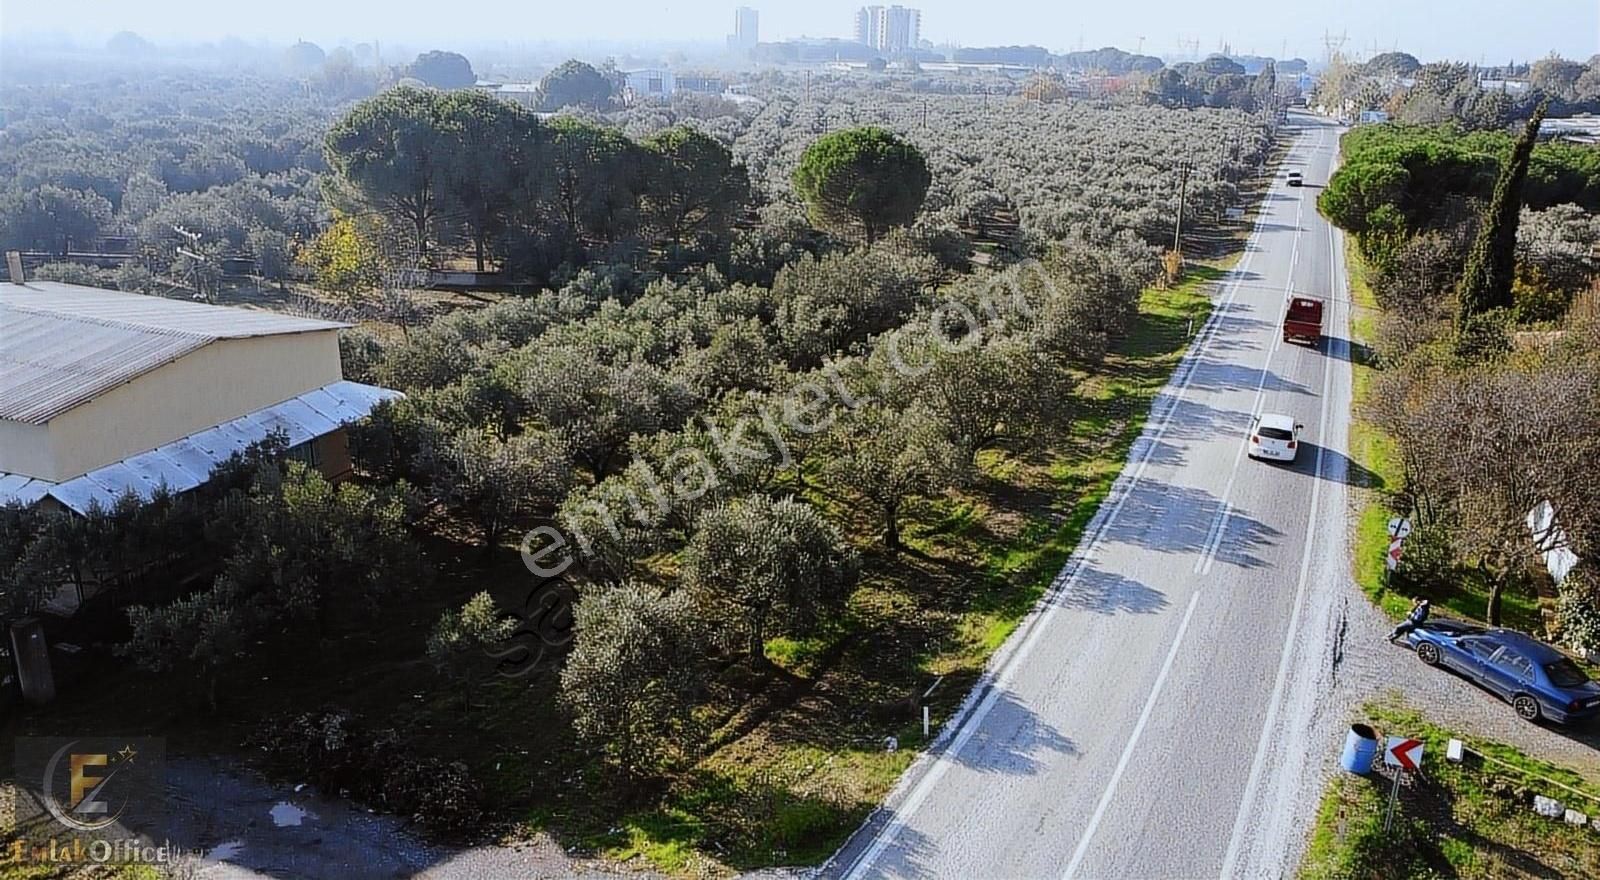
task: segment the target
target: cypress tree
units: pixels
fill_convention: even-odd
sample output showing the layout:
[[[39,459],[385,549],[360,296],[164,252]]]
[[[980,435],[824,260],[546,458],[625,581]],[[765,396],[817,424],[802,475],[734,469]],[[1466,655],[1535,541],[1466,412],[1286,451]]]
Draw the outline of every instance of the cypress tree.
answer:
[[[1501,170],[1466,262],[1464,274],[1458,286],[1457,350],[1465,355],[1476,348],[1475,340],[1484,322],[1478,319],[1496,309],[1511,308],[1516,238],[1523,190],[1534,145],[1547,108],[1547,102],[1541,102],[1530,118]]]

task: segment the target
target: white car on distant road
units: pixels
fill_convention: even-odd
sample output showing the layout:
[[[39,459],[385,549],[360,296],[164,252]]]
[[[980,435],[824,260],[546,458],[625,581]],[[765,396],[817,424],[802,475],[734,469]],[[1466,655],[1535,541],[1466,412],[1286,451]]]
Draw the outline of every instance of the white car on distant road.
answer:
[[[1255,417],[1252,422],[1247,453],[1251,458],[1285,462],[1291,462],[1295,460],[1299,444],[1299,436],[1304,427],[1288,415],[1279,413],[1264,413]]]
[[[1297,187],[1302,186],[1303,182],[1302,173],[1298,171],[1290,171],[1287,175],[1287,185],[1291,187]]]

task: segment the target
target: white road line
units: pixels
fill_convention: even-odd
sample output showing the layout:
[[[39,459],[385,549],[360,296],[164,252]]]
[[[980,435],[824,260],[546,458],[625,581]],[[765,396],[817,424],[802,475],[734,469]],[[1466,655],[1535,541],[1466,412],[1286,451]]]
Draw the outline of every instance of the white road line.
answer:
[[[949,747],[934,759],[933,766],[919,779],[901,807],[879,832],[868,849],[852,863],[845,875],[846,880],[861,878],[894,840],[910,815],[914,814],[995,705],[1017,666],[1028,654],[1060,606],[1051,597],[1070,590],[1128,499],[1138,487],[1159,440],[1165,433],[1193,378],[1193,365],[1202,357],[1226,314],[1230,311],[1255,254],[1266,216],[1264,211],[1246,244],[1246,255],[1234,272],[1234,279],[1219,305],[1212,313],[1178,368],[1184,375],[1155,430],[1127,484],[1083,551],[1068,559],[1067,566],[1076,565],[1069,577],[1042,600],[1047,603],[1015,651],[1006,657],[988,693],[961,722]]]
[[[1116,788],[1132,757],[1177,655],[1202,591],[1195,589],[1178,630],[1132,733],[1121,755],[1110,780],[1083,834],[1063,876],[1063,880],[1072,880],[1112,799]]]
[[[1251,768],[1236,818],[1220,876],[1224,880],[1234,877],[1246,826],[1251,816],[1251,809],[1262,774],[1281,703],[1292,656],[1291,650],[1297,633],[1307,587],[1320,499],[1324,456],[1326,449],[1326,428],[1334,361],[1330,360],[1324,367],[1323,399],[1318,430],[1318,448],[1299,581],[1289,624],[1285,634],[1273,690],[1256,748]],[[1334,282],[1338,281],[1338,256],[1333,252],[1334,240],[1331,223],[1328,225],[1331,271]],[[1349,345],[1345,339],[1340,344]]]
[[[1242,438],[1222,495],[1217,517],[1208,531],[1206,540],[1193,568],[1193,573],[1204,575],[1209,574],[1226,533],[1227,524],[1232,514],[1231,496],[1248,441]],[[1260,375],[1250,410],[1251,417],[1261,413],[1265,384],[1270,373],[1271,361],[1280,347],[1281,333],[1274,332],[1259,371]],[[1303,218],[1304,199],[1302,192],[1297,198],[1295,226],[1285,288],[1286,296],[1292,292],[1295,270],[1297,266]]]

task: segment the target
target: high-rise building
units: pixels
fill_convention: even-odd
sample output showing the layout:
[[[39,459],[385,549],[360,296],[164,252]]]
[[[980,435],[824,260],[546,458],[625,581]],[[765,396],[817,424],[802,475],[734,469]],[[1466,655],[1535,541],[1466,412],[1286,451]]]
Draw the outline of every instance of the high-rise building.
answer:
[[[855,13],[854,36],[855,42],[876,48],[878,44],[878,28],[879,18],[878,14],[884,8],[880,6],[863,6]]]
[[[758,23],[758,11],[752,7],[740,6],[735,9],[734,32],[728,37],[729,47],[747,49],[752,48],[759,42]]]
[[[920,42],[920,10],[896,5],[886,7],[874,5],[860,8],[855,15],[854,36],[856,41],[872,47],[886,54],[900,53],[917,47]]]
[[[900,6],[889,6],[883,13],[883,23],[880,28],[882,43],[879,48],[887,53],[900,53],[917,47],[920,41],[920,10]]]

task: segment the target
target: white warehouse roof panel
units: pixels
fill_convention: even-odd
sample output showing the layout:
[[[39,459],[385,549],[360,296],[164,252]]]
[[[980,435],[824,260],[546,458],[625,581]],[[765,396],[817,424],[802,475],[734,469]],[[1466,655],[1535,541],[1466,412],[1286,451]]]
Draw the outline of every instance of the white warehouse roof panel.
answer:
[[[336,330],[348,325],[267,312],[226,307],[50,282],[32,282],[26,285],[0,284],[0,419],[42,425],[51,419],[145,373],[164,365],[217,340]]]
[[[214,467],[278,430],[285,432],[292,446],[330,433],[344,424],[365,417],[380,401],[401,398],[400,392],[342,380],[233,420],[60,483],[0,473],[0,505],[16,502],[27,506],[47,495],[82,515],[96,503],[108,508],[121,496],[129,491],[148,501],[162,485],[172,492],[188,491],[206,481]]]

